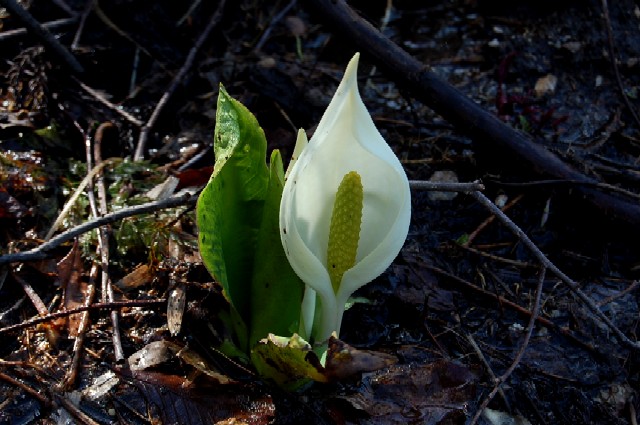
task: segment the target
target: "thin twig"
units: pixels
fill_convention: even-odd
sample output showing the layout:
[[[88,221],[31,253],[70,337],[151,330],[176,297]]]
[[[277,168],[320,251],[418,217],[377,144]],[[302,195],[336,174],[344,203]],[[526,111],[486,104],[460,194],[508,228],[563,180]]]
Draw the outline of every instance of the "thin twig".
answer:
[[[2,380],[21,389],[32,397],[39,401],[43,406],[51,406],[51,401],[44,396],[38,391],[34,389],[12,377],[4,373],[0,372],[0,380]]]
[[[465,244],[462,244],[458,246],[463,249],[483,257],[488,258],[494,261],[519,267],[538,267],[534,264],[530,263],[498,256],[472,247],[470,247]]]
[[[531,338],[535,324],[539,315],[540,309],[543,286],[546,275],[546,269],[544,266],[540,271],[536,288],[534,303],[531,309],[531,314],[523,342],[512,363],[509,367],[498,379],[499,383],[504,383],[508,379],[520,362]]]
[[[106,195],[106,190],[104,182],[104,172],[100,172],[95,175],[96,180],[95,185],[97,187],[99,200],[99,204],[98,206],[94,200],[92,207],[92,213],[95,218],[108,214],[108,211]],[[95,133],[93,151],[93,157],[96,164],[100,164],[103,163],[101,152],[102,142],[104,137],[104,133],[108,128],[113,127],[113,124],[107,122],[100,125]],[[105,225],[100,227],[99,230],[100,236],[98,240],[99,247],[101,251],[103,272],[106,265],[105,263],[105,259],[103,251],[108,250],[107,242],[104,240],[108,238],[107,232],[109,228]],[[102,297],[102,302],[106,302],[105,295],[103,292]],[[106,261],[108,264],[108,258],[107,256]],[[92,155],[89,152],[88,156]]]
[[[68,200],[60,213],[45,237],[45,241],[49,240],[57,230],[64,220],[77,199],[83,192],[85,188],[91,183],[94,176],[102,171],[104,167],[114,162],[115,158],[112,160],[105,161],[93,168],[81,182],[76,189],[73,195]]]
[[[549,260],[531,240],[515,223],[484,195],[480,192],[476,191],[469,194],[475,199],[497,216],[506,227],[514,233],[542,264],[546,268],[561,279],[586,305],[595,315],[601,321],[608,326],[611,331],[626,345],[630,348],[640,351],[640,343],[630,340],[599,308],[592,299],[581,290],[577,284]]]
[[[94,164],[91,149],[91,136],[80,125],[77,121],[74,121],[74,125],[80,130],[84,137],[85,143],[85,157],[87,169],[86,184],[87,189],[86,194],[89,201],[90,209],[94,218],[98,217],[97,210],[97,206],[94,193],[94,176],[98,174],[102,174],[102,169],[100,169],[95,173],[90,172],[94,168]]]
[[[79,424],[88,425],[99,425],[101,424],[90,417],[85,413],[79,409],[76,405],[63,395],[57,394],[56,393],[55,398],[57,403],[61,404],[64,408]]]
[[[53,29],[72,24],[76,22],[78,18],[76,17],[72,17],[68,18],[65,18],[43,23],[42,26],[49,29]],[[0,35],[0,41],[6,41],[12,38],[25,35],[29,31],[25,28],[18,28],[13,30],[3,31]]]
[[[101,261],[102,278],[101,285],[102,291],[101,302],[114,302],[114,296],[112,284],[109,274],[109,229],[107,225],[103,225],[98,229],[99,233],[98,243]],[[121,335],[119,327],[119,318],[117,310],[112,310],[110,314],[112,323],[112,337],[116,362],[123,360],[125,358],[121,340]],[[96,184],[98,192],[100,207],[94,211],[95,219],[108,213],[106,190],[103,173],[98,173],[96,177]],[[103,123],[97,128],[94,140],[93,156],[96,164],[103,163],[101,151],[104,132],[109,128],[114,126],[110,123]]]
[[[66,65],[75,73],[80,74],[84,72],[82,65],[77,60],[51,33],[48,29],[39,23],[30,13],[14,0],[0,0],[0,5],[4,6],[11,14],[16,16],[25,26],[28,30],[32,32],[41,40],[44,45],[61,58]]]
[[[71,16],[75,16],[78,14],[63,0],[52,0],[56,5],[67,13]]]
[[[438,191],[460,192],[469,193],[475,191],[481,191],[485,188],[483,184],[478,181],[467,183],[436,182],[427,181],[411,180],[409,183],[411,189],[417,190]]]
[[[64,243],[80,235],[106,224],[113,223],[128,217],[154,212],[160,210],[179,206],[190,205],[194,205],[198,198],[187,193],[186,195],[176,196],[163,200],[151,202],[122,209],[99,218],[91,220],[66,231],[53,238],[34,249],[24,252],[13,253],[0,256],[0,265],[11,263],[42,260],[49,256],[49,252]]]
[[[136,48],[134,54],[130,79],[129,88],[129,92],[128,96],[132,98],[135,94],[138,75],[138,71],[140,62],[140,54],[141,50],[137,47]]]
[[[182,67],[171,83],[169,87],[165,92],[158,103],[146,124],[142,127],[134,156],[134,161],[141,161],[144,157],[146,144],[149,132],[154,126],[162,111],[179,84],[183,83],[187,73],[191,68],[196,56],[211,32],[221,19],[226,2],[226,0],[221,0],[218,5],[208,24],[196,42],[194,46],[190,51]]]
[[[640,127],[640,118],[631,103],[625,91],[623,82],[619,70],[615,54],[614,39],[607,0],[601,0],[605,24],[607,32],[609,56],[612,64],[617,84],[626,106],[633,118],[637,126]]]
[[[84,352],[84,340],[86,332],[89,326],[89,311],[82,312],[76,333],[73,348],[73,357],[69,368],[61,384],[61,388],[65,391],[70,391],[74,388],[78,373],[81,358]],[[89,274],[89,280],[86,292],[85,305],[91,305],[95,296],[95,283],[98,273],[98,265],[94,263]],[[94,193],[94,188],[93,175],[89,173],[86,193],[88,198],[91,211],[94,218],[100,217]],[[75,125],[80,128],[85,137],[85,149],[87,170],[92,170],[94,161],[92,155],[91,137],[76,122]],[[74,255],[80,255],[76,248],[73,251]],[[71,261],[72,265],[75,262]]]
[[[193,13],[198,6],[200,5],[201,1],[202,0],[194,0],[188,9],[185,13],[178,21],[176,24],[176,26],[180,27]]]
[[[0,325],[5,325],[8,321],[8,317],[12,314],[16,313],[18,310],[22,305],[28,296],[24,295],[23,297],[19,299],[11,306],[6,310],[4,310],[0,316]],[[7,269],[9,268],[5,268],[5,270]]]
[[[77,49],[80,42],[80,39],[85,27],[86,21],[90,13],[93,9],[94,4],[97,0],[86,0],[85,7],[81,15],[79,24],[71,44],[71,49],[73,50]]]
[[[484,365],[487,372],[495,383],[498,379],[489,362],[471,334],[466,334],[467,340],[474,350],[481,361]],[[498,387],[501,396],[505,404],[508,408],[508,410],[511,410],[510,404],[502,388]]]
[[[146,54],[148,57],[153,58],[153,54],[142,45],[132,38],[127,32],[122,29],[111,20],[102,9],[98,1],[94,1],[93,7],[93,11],[98,18],[108,27],[124,38],[130,42]],[[163,63],[159,63],[160,68],[161,67],[164,69]]]
[[[379,29],[380,33],[384,33],[389,23],[391,18],[391,14],[393,7],[393,0],[387,0],[386,3],[385,12],[381,21]],[[373,87],[372,78],[376,73],[377,69],[376,65],[373,65],[368,75],[365,85],[368,87]],[[376,91],[378,91],[376,87]]]
[[[24,291],[40,315],[44,316],[48,314],[48,310],[46,306],[39,295],[38,295],[30,284],[19,276],[17,273],[13,273],[13,278],[22,286]]]
[[[166,299],[159,299],[157,300],[141,300],[119,301],[108,303],[95,303],[90,305],[78,307],[74,309],[52,313],[45,316],[40,316],[24,322],[2,328],[0,328],[0,334],[11,332],[34,326],[38,324],[48,322],[56,319],[91,310],[108,309],[108,310],[117,309],[139,307],[145,307],[164,306],[166,303]]]
[[[120,115],[134,125],[141,128],[144,124],[143,122],[134,116],[108,100],[100,93],[96,90],[88,86],[82,82],[76,79],[76,81],[80,86],[84,90],[91,95],[98,101]]]
[[[263,46],[267,40],[273,29],[276,24],[290,11],[292,7],[296,4],[297,0],[291,0],[281,11],[270,20],[269,25],[264,31],[258,42],[255,44],[254,51],[256,52],[260,51]]]
[[[535,295],[534,305],[533,305],[530,318],[524,338],[516,355],[511,364],[503,374],[495,380],[493,389],[485,398],[476,412],[469,425],[475,425],[488,405],[495,396],[497,392],[502,392],[502,385],[511,375],[520,362],[525,352],[531,337],[540,309],[540,304],[544,280],[546,275],[546,269],[544,266],[539,274]]]
[[[78,373],[80,362],[82,356],[85,336],[90,323],[89,320],[90,316],[88,311],[84,311],[81,315],[73,347],[73,356],[71,364],[66,374],[61,386],[65,391],[70,391],[74,388]],[[96,264],[94,264],[90,272],[88,287],[86,293],[85,306],[89,306],[93,303],[93,299],[95,295],[95,280],[98,268]]]
[[[637,201],[640,200],[640,195],[620,187],[615,186],[607,183],[590,181],[583,181],[568,179],[566,180],[550,179],[538,180],[523,182],[509,182],[493,181],[498,185],[505,187],[532,187],[553,185],[554,186],[577,186],[597,188],[606,191],[617,193]],[[623,166],[619,164],[615,164],[619,167]]]
[[[640,285],[640,281],[636,280],[631,283],[628,287],[612,295],[597,302],[597,306],[601,307],[608,304],[621,297],[636,289]]]

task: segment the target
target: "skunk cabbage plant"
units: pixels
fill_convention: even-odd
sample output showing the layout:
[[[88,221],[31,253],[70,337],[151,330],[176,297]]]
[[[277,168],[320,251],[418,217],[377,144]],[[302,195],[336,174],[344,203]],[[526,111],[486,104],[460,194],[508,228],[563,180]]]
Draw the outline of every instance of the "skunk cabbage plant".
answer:
[[[265,136],[255,117],[221,87],[217,105],[214,141],[215,164],[211,179],[200,195],[196,209],[202,260],[222,289],[230,307],[218,310],[217,317],[224,325],[221,334],[216,331],[217,349],[244,362],[251,361],[259,374],[290,390],[302,388],[311,380],[325,382],[355,370],[369,371],[382,366],[356,361],[357,367],[344,360],[342,346],[330,334],[339,332],[345,305],[353,292],[382,273],[392,262],[406,239],[410,218],[410,197],[408,180],[401,165],[376,128],[359,95],[356,77],[358,58],[357,54],[349,64],[344,77],[310,141],[302,129],[286,175],[279,151],[274,150],[266,164],[267,145]]]
[[[311,140],[307,142],[304,132],[299,133],[298,145],[302,147],[301,152],[289,169],[280,204],[280,234],[283,247],[292,268],[306,285],[301,314],[300,333],[309,340],[322,343],[334,332],[339,333],[346,302],[352,293],[381,274],[394,261],[406,238],[410,222],[411,206],[409,183],[402,165],[377,129],[360,96],[357,84],[358,53],[350,62],[335,94],[324,114]]]

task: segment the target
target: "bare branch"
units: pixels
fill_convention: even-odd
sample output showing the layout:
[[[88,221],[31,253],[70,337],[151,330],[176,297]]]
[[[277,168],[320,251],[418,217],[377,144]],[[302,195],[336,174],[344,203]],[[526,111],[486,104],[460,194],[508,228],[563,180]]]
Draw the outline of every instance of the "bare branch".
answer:
[[[18,262],[35,261],[44,259],[48,257],[50,251],[64,243],[80,235],[106,224],[112,223],[128,217],[149,213],[169,208],[186,205],[195,205],[197,197],[187,194],[185,195],[172,197],[164,200],[156,201],[126,208],[89,221],[66,231],[54,237],[40,246],[29,251],[9,254],[0,256],[0,265]]]

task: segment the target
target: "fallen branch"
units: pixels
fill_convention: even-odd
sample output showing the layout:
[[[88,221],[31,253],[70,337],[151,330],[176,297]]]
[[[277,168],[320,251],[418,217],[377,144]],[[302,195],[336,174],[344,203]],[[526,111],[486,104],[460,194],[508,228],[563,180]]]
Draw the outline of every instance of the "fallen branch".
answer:
[[[79,19],[76,17],[69,18],[65,18],[52,21],[41,24],[44,28],[51,29],[56,29],[63,26],[68,25],[75,23]],[[8,41],[9,39],[27,34],[28,32],[27,28],[22,27],[13,30],[3,31],[0,35],[0,41]]]
[[[439,182],[411,180],[410,182],[410,188],[414,190],[441,191],[470,193],[471,192],[484,190],[484,185],[478,181],[467,183]]]
[[[196,203],[197,197],[188,194],[178,197],[174,197],[122,209],[118,211],[89,221],[66,231],[49,240],[40,246],[29,251],[0,256],[0,265],[11,263],[42,260],[47,257],[49,252],[65,242],[103,225],[112,223],[128,217],[183,205],[192,205]],[[412,189],[421,190],[451,191],[468,193],[485,188],[480,182],[465,183],[454,183],[419,181],[410,181]],[[92,169],[96,170],[98,166]]]
[[[89,221],[66,231],[60,234],[39,246],[31,250],[24,252],[13,253],[0,256],[0,265],[18,262],[35,261],[44,259],[48,257],[49,252],[66,242],[78,236],[103,225],[113,223],[128,217],[149,213],[164,209],[186,205],[195,205],[197,197],[187,194],[166,199],[147,203],[122,209],[117,211]]]
[[[479,143],[492,143],[495,151],[516,157],[534,171],[542,175],[564,180],[568,179],[591,183],[599,183],[571,167],[555,155],[526,135],[508,126],[429,70],[427,66],[417,60],[386,37],[349,7],[345,0],[307,0],[307,4],[313,7],[315,12],[333,26],[346,40],[353,41],[357,46],[374,59],[376,64],[387,71],[394,81],[411,89],[411,93],[460,130],[466,133]],[[640,204],[623,196],[617,196],[599,188],[586,185],[579,185],[576,190],[583,198],[603,212],[632,225],[636,231],[640,231]]]

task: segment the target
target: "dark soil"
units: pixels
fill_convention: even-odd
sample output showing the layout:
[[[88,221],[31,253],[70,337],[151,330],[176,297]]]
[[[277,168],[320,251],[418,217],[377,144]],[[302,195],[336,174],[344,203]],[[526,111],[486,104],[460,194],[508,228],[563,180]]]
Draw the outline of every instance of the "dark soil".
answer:
[[[91,309],[76,380],[66,381],[75,351],[77,325],[64,319],[0,333],[0,423],[265,423],[454,424],[469,422],[521,349],[534,300],[541,266],[521,240],[496,219],[474,233],[492,214],[467,194],[439,197],[428,191],[414,191],[412,224],[406,246],[388,271],[356,294],[366,300],[346,312],[341,339],[355,347],[395,355],[399,362],[387,368],[289,395],[259,380],[252,371],[212,349],[221,331],[216,316],[225,309],[223,297],[198,259],[194,210],[185,206],[111,224],[109,277],[115,283],[141,265],[150,268],[135,278],[136,284],[117,283],[115,300],[157,302],[176,288],[185,291],[186,307],[180,334],[169,333],[165,303],[119,309],[124,358],[157,340],[169,354],[153,368],[131,374],[114,351],[112,322],[107,309]],[[281,17],[287,2],[231,1],[147,135],[143,161],[133,161],[141,131],[218,7],[218,2],[187,3],[151,0],[98,2],[80,28],[84,2],[68,0],[79,19],[51,30],[85,68],[78,76],[34,35],[8,33],[24,25],[14,16],[2,16],[0,110],[0,255],[36,248],[87,171],[85,141],[100,138],[103,158],[114,158],[105,169],[109,211],[148,200],[149,190],[169,176],[178,177],[178,189],[203,186],[211,173],[215,101],[220,83],[254,113],[265,131],[270,148],[290,157],[298,127],[312,133],[357,46],[310,7],[313,1],[297,2]],[[640,202],[640,127],[629,108],[640,112],[640,3],[629,0],[610,2],[608,23],[599,1],[515,2],[508,6],[485,0],[430,2],[357,0],[350,6],[431,70],[510,126],[527,134],[581,173],[600,182],[599,189]],[[638,340],[640,259],[637,241],[640,229],[576,196],[577,182],[550,179],[523,165],[520,159],[454,127],[437,114],[437,105],[426,105],[363,50],[359,74],[361,94],[379,129],[402,161],[411,180],[430,180],[437,171],[460,182],[483,181],[487,197],[510,204],[507,213],[543,253],[581,288],[631,341]],[[540,318],[515,370],[502,385],[478,423],[561,424],[636,424],[640,416],[640,351],[622,343],[558,277],[547,270],[543,283]],[[0,266],[0,328],[83,304],[67,304],[72,287],[85,300],[92,280],[98,285],[95,301],[105,300],[94,265],[100,263],[97,233],[82,235],[75,252],[70,242],[54,249],[45,260]],[[70,17],[56,2],[32,0],[28,11],[41,23]],[[61,226],[64,230],[91,219],[88,199],[82,195]],[[215,377],[197,374],[194,363],[170,350],[175,346],[206,359]],[[25,282],[44,301],[45,311],[39,312],[25,292]],[[56,264],[71,251],[81,256],[64,267]],[[607,24],[611,25],[614,59],[610,52]]]

